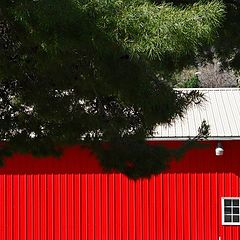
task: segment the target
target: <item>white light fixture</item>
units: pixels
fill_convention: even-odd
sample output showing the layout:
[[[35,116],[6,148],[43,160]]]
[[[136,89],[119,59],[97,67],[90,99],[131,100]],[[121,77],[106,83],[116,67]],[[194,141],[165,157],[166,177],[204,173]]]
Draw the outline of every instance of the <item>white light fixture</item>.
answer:
[[[221,143],[219,141],[217,144],[217,148],[216,146],[215,152],[216,156],[220,156],[223,155],[224,151],[224,150]]]

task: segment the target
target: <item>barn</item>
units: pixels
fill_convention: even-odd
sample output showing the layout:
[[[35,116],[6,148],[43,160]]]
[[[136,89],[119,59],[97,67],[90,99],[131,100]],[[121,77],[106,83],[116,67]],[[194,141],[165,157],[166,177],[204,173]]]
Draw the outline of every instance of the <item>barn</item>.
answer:
[[[132,180],[119,173],[104,173],[93,153],[89,150],[80,146],[71,146],[66,148],[60,160],[53,157],[41,158],[35,158],[30,155],[23,155],[16,153],[11,158],[6,158],[4,167],[0,168],[0,239],[7,240],[109,240],[231,240],[240,240],[240,132],[240,90],[235,88],[200,89],[205,95],[206,101],[202,104],[190,108],[182,121],[177,120],[170,126],[157,126],[154,136],[148,139],[153,144],[163,144],[172,148],[178,147],[187,139],[196,135],[202,120],[206,120],[211,125],[211,134],[208,140],[202,142],[203,147],[190,150],[179,162],[173,159],[168,168],[165,172],[147,179]]]

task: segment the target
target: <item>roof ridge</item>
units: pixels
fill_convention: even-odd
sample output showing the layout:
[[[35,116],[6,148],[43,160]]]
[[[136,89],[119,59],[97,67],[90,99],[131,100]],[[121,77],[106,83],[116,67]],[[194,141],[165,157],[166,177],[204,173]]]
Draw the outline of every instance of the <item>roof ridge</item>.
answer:
[[[240,88],[236,87],[234,88],[174,88],[174,90],[177,90],[181,91],[190,90],[188,91],[192,90],[205,91],[239,91],[240,89]]]

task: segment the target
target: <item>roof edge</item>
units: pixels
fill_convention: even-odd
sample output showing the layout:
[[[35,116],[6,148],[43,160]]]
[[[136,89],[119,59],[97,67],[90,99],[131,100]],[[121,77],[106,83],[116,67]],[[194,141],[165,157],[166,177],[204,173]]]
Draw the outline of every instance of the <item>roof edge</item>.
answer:
[[[240,88],[234,87],[236,88],[229,88],[225,87],[227,88],[174,88],[174,90],[181,91],[189,91],[193,90],[202,91],[234,91],[232,90],[236,91],[239,91],[240,89]]]
[[[148,141],[186,141],[191,139],[195,137],[194,136],[192,137],[149,137],[145,139]],[[220,137],[218,136],[213,137],[215,136],[211,137],[207,137],[209,138],[202,140],[205,141],[219,141],[240,140],[240,136],[226,136],[222,137],[221,135]]]

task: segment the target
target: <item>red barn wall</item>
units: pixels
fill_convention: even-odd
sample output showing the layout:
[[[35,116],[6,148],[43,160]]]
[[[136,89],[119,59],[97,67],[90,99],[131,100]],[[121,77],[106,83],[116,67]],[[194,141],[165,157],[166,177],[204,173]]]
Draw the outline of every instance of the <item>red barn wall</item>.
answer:
[[[114,173],[110,174],[103,173],[95,156],[85,149],[78,147],[67,148],[61,158],[57,160],[53,158],[39,159],[34,159],[30,156],[15,154],[12,158],[6,159],[5,167],[0,170],[0,239],[6,240],[17,239],[55,239],[63,240],[67,239],[106,240],[110,239],[143,240],[147,239],[174,240],[219,240],[234,240],[240,239],[240,226],[221,226],[221,197],[240,197],[240,181],[239,177],[240,169],[240,146],[238,141],[223,141],[224,153],[223,157],[216,157],[214,153],[216,142],[209,142],[206,148],[191,150],[182,160],[177,162],[173,161],[167,171],[151,178],[134,181],[129,179],[121,174]],[[174,147],[182,143],[167,142],[168,147]]]

